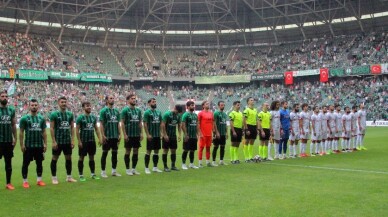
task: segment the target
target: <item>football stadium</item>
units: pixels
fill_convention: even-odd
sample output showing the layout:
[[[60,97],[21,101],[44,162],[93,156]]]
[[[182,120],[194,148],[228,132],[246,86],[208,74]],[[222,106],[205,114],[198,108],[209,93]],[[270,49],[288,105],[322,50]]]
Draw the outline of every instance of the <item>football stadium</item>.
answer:
[[[387,142],[388,122],[388,0],[0,0],[0,194],[1,216],[277,216],[387,216],[388,192]]]

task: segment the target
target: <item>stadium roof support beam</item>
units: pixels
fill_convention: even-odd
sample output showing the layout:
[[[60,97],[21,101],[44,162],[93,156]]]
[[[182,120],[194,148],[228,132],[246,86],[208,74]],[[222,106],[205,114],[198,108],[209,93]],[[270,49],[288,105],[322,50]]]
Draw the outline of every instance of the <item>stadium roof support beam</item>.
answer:
[[[214,18],[213,14],[214,10],[214,5],[212,5],[213,7],[212,9],[209,1],[210,0],[206,0],[206,5],[209,16],[212,22],[213,29],[215,30],[216,38],[217,42],[217,46],[221,45],[219,43],[219,32],[217,24],[217,22]]]
[[[0,4],[0,9],[5,8],[6,8],[11,1],[12,0],[7,0],[9,1],[2,1],[6,3]]]
[[[93,5],[93,4],[97,2],[97,0],[93,0],[93,1],[86,5],[85,6],[81,11],[77,13],[77,15],[73,17],[69,20],[68,19],[67,24],[72,24],[73,21],[77,18],[83,14],[83,12],[85,12],[88,8],[89,10],[89,7]]]
[[[255,14],[257,15],[264,24],[273,30],[274,29],[270,26],[273,26],[269,24],[259,12],[257,12],[257,11],[254,7],[254,6],[250,4],[247,0],[243,0],[243,1],[254,13]]]
[[[118,23],[119,22],[120,22],[123,17],[128,11],[128,10],[132,8],[133,6],[138,0],[133,0],[129,5],[127,0],[127,4],[128,4],[123,12],[116,20],[111,26],[113,29]]]
[[[137,46],[138,39],[141,33],[142,30],[143,32],[143,28],[147,21],[150,15],[152,14],[155,7],[157,3],[157,1],[154,1],[151,7],[150,7],[146,16],[143,20],[141,26],[140,24],[140,28],[137,29],[135,38],[135,42],[134,44],[136,48]]]
[[[33,22],[44,13],[50,8],[52,4],[56,2],[56,0],[51,0],[53,1],[50,1],[48,5],[41,10],[38,14],[34,15],[34,16],[31,20],[31,22]],[[42,5],[42,2],[41,3]]]

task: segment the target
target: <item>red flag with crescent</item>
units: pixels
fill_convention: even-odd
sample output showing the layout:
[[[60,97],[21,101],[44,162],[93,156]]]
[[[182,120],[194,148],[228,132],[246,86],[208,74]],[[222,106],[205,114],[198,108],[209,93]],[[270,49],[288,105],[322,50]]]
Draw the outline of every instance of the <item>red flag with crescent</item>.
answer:
[[[293,83],[293,72],[291,71],[287,71],[289,72],[285,72],[284,76],[285,80],[285,84],[288,85],[292,85]]]
[[[381,74],[382,72],[382,68],[380,64],[374,64],[370,66],[370,70],[372,74]]]
[[[320,82],[328,82],[328,78],[329,74],[328,68],[321,68],[320,71]]]

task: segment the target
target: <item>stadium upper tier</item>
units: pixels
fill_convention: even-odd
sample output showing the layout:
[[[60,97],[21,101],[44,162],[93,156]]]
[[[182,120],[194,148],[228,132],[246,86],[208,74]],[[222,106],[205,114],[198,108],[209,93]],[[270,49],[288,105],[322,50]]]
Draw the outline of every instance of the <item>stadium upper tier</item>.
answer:
[[[71,42],[55,43],[48,43],[48,39],[31,36],[25,36],[19,33],[0,33],[0,68],[9,67],[21,69],[57,70],[79,72],[98,72],[121,76],[140,77],[190,77],[207,75],[244,74],[281,73],[292,70],[301,70],[324,67],[342,67],[367,64],[388,62],[388,33],[381,32],[364,35],[355,35],[328,37],[300,42],[286,43],[275,45],[266,45],[254,47],[223,48],[217,49],[163,49],[158,47],[150,48],[109,47]],[[62,65],[64,57],[69,65]]]

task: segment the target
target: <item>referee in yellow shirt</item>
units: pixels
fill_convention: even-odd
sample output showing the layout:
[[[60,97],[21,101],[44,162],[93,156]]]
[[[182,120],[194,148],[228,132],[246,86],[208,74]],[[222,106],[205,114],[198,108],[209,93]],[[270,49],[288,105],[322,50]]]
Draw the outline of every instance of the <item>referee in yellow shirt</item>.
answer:
[[[257,137],[258,126],[257,115],[257,110],[254,106],[254,99],[250,96],[247,100],[247,107],[244,111],[243,114],[244,116],[243,121],[245,132],[245,143],[243,148],[245,160],[246,164],[252,162],[253,154],[253,146],[255,141]]]
[[[240,162],[238,158],[238,149],[240,144],[242,140],[243,116],[242,112],[240,110],[240,101],[237,101],[233,102],[233,111],[229,113],[230,121],[230,125],[231,145],[230,149],[231,163],[234,164],[239,164]]]
[[[262,107],[262,111],[258,114],[258,120],[260,142],[259,149],[259,153],[260,157],[264,160],[268,160],[268,144],[270,137],[270,131],[271,125],[270,127],[271,113],[268,111],[269,105],[268,103],[264,103]]]

